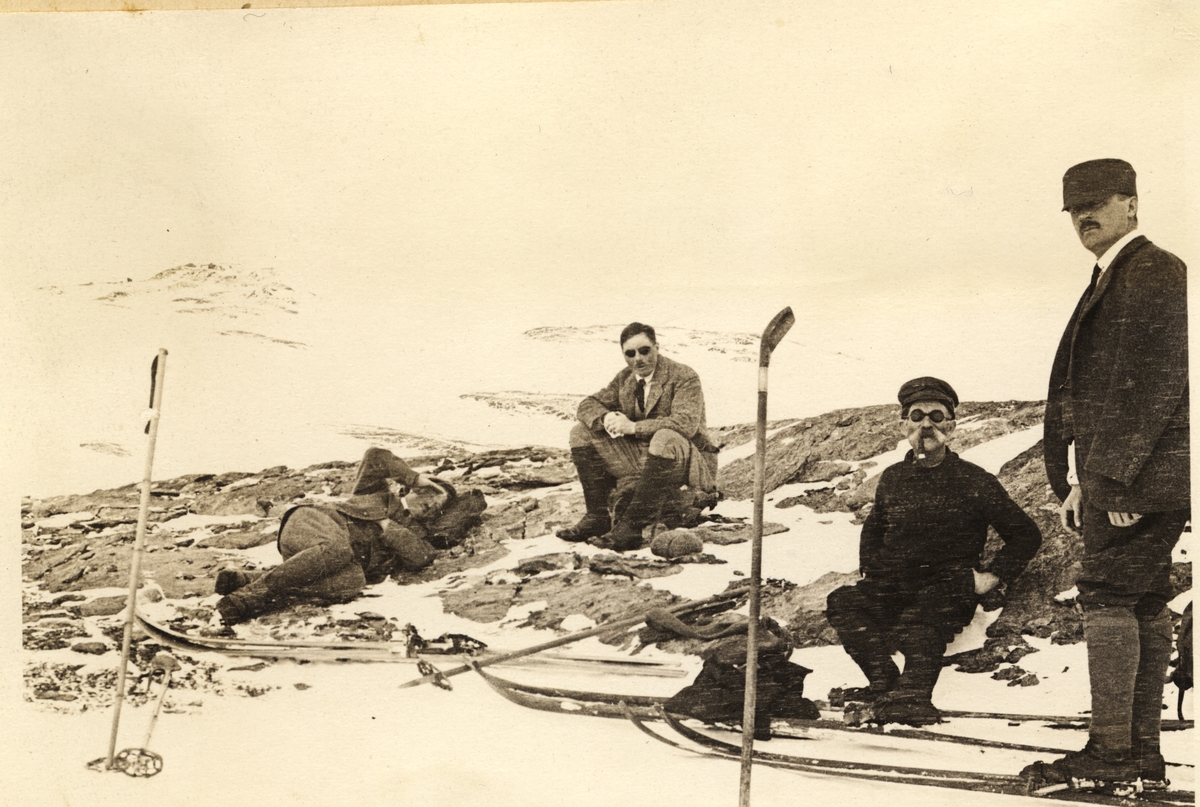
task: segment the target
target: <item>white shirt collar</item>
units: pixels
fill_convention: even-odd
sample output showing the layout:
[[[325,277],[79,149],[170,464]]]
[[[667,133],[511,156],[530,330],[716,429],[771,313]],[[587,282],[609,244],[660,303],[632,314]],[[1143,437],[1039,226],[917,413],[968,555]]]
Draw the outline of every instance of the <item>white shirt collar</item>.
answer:
[[[1103,274],[1124,247],[1135,238],[1142,234],[1135,228],[1128,233],[1112,245],[1096,262]]]

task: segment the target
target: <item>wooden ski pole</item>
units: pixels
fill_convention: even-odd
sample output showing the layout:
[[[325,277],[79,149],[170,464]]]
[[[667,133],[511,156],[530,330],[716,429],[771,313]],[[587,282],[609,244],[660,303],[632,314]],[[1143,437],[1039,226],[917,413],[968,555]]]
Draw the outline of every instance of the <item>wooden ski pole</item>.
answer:
[[[475,662],[480,667],[492,665],[524,657],[591,637],[633,627],[645,621],[646,613],[604,624],[513,652],[479,660]],[[701,600],[675,605],[665,610],[675,614],[687,613],[714,603],[739,597],[747,591],[744,587],[740,586]],[[402,683],[398,688],[407,688],[433,682],[440,676],[437,674],[431,674]],[[470,665],[463,665],[440,672],[442,678],[469,672],[474,668]]]
[[[149,418],[147,426],[148,442],[135,538],[130,567],[130,579],[122,644],[122,649],[118,668],[116,696],[106,766],[107,771],[113,769],[121,709],[125,695],[125,685],[136,607],[136,596],[140,578],[140,564],[145,537],[152,481],[152,469],[159,422],[167,353],[166,349],[160,349],[152,363],[151,371],[152,379]]]
[[[760,345],[756,434],[756,449],[754,467],[754,489],[753,520],[745,692],[743,716],[743,735],[739,789],[739,807],[750,807],[750,788],[757,693],[757,640],[760,606],[760,593],[765,483],[766,430],[767,418],[767,383],[768,367],[772,353],[795,322],[792,310],[788,307],[779,312],[770,322],[764,331]]]

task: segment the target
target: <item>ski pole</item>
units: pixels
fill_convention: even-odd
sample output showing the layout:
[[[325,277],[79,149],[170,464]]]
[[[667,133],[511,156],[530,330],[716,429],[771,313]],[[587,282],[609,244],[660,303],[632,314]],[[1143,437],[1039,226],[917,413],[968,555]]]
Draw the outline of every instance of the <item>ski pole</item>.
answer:
[[[163,767],[163,760],[160,755],[148,749],[149,743],[171,683],[171,676],[181,665],[167,652],[159,652],[152,660],[151,677],[155,670],[161,669],[163,673],[162,686],[141,747],[124,749],[116,755],[114,767],[133,777],[150,777],[160,772]]]
[[[488,666],[516,659],[561,646],[594,636],[632,627],[645,621],[646,614],[639,615],[601,625],[523,649],[478,661],[478,666]],[[739,597],[746,592],[745,587],[741,586],[701,600],[677,605],[665,610],[677,614],[686,613],[714,603]],[[439,679],[439,674],[434,673],[402,683],[399,688],[407,688],[434,682]],[[440,672],[440,679],[469,672],[473,669],[471,665],[463,665]]]
[[[760,604],[760,591],[764,501],[767,410],[767,388],[768,366],[773,352],[796,321],[792,311],[788,306],[773,317],[761,337],[758,379],[758,400],[756,430],[756,448],[754,468],[754,497],[746,672],[739,798],[739,807],[749,807],[757,689],[757,640]]]
[[[153,657],[152,668],[163,670],[163,685],[145,735],[142,746],[143,750],[148,748],[150,740],[165,699],[166,693],[169,688],[173,672],[181,666],[169,653],[161,652]]]
[[[139,583],[141,556],[145,538],[151,488],[152,467],[159,422],[167,353],[166,349],[160,349],[152,363],[151,371],[152,381],[150,399],[149,421],[145,429],[148,436],[147,449],[135,538],[130,567],[130,581],[118,674],[116,697],[106,764],[106,769],[112,770],[114,766],[115,752],[121,709],[125,695],[125,682],[130,651],[136,606],[136,595]]]

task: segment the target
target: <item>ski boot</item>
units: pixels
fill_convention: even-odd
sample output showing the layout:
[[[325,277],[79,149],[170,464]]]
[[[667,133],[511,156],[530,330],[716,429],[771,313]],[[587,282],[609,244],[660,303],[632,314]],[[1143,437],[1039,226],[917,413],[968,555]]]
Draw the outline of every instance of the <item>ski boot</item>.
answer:
[[[1142,789],[1146,791],[1163,791],[1168,789],[1171,781],[1166,777],[1165,761],[1162,755],[1156,753],[1142,758],[1140,762]]]
[[[1020,773],[1028,780],[1026,786],[1028,795],[1041,796],[1066,789],[1087,791],[1125,798],[1132,798],[1143,789],[1137,763],[1130,759],[1107,760],[1098,755],[1090,742],[1081,751],[1070,753],[1059,759],[1049,763],[1039,761],[1025,767]]]
[[[871,714],[867,720],[878,725],[897,723],[918,727],[936,724],[942,721],[940,712],[932,703],[928,695],[921,692],[909,692],[893,691],[878,697],[871,705]]]

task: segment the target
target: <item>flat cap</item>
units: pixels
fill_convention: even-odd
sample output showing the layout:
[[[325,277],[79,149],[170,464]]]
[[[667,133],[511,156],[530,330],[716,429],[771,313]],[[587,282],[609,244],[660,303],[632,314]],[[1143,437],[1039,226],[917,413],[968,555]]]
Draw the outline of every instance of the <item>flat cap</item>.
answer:
[[[899,390],[898,399],[906,416],[910,406],[919,401],[935,401],[943,403],[949,410],[952,416],[959,401],[957,394],[953,388],[945,381],[932,377],[920,377],[904,383]]]
[[[1105,200],[1115,194],[1136,196],[1136,174],[1133,168],[1128,162],[1118,159],[1106,158],[1083,162],[1068,169],[1063,178],[1063,210],[1068,210],[1073,206]]]

